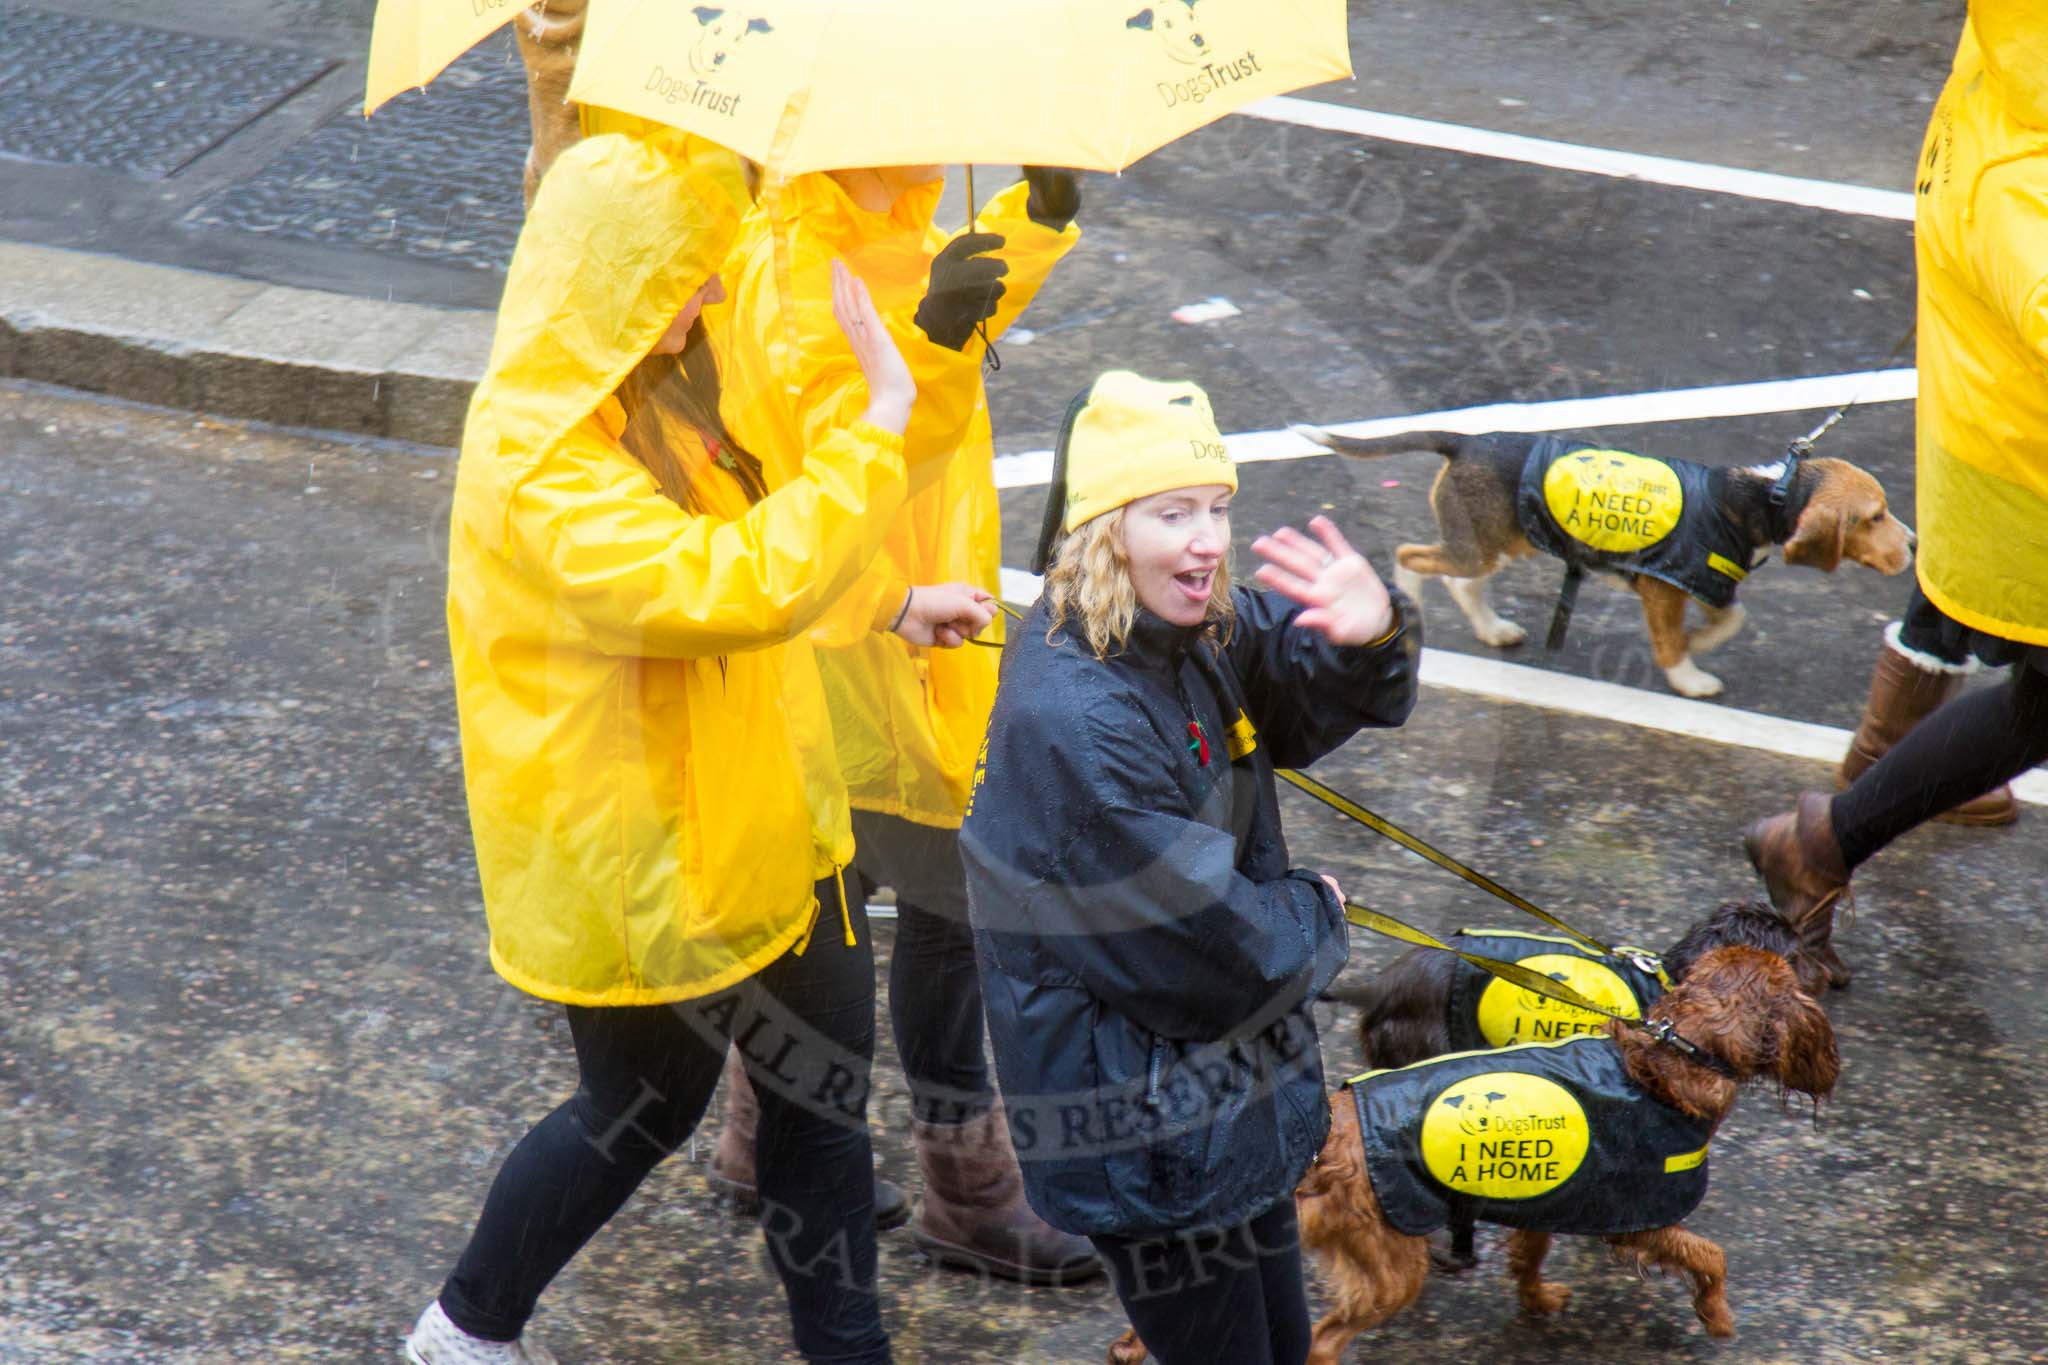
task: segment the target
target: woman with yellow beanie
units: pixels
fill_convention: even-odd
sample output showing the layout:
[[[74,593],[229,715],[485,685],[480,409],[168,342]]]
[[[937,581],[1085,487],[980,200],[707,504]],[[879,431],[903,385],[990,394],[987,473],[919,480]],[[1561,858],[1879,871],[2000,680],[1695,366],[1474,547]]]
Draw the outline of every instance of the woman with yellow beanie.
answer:
[[[1327,1134],[1327,1110],[1312,1005],[1348,954],[1341,894],[1330,877],[1289,867],[1274,787],[1274,765],[1307,765],[1364,727],[1400,725],[1414,704],[1421,627],[1414,612],[1324,518],[1256,540],[1266,593],[1230,585],[1228,558],[1235,467],[1200,388],[1112,371],[1075,399],[1061,433],[1039,562],[1046,588],[1030,618],[1013,634],[961,837],[990,1033],[1028,1202],[1053,1227],[1091,1238],[1140,1337],[1161,1362],[1300,1365],[1310,1336],[1291,1192]]]
[[[511,262],[491,360],[468,415],[451,523],[448,616],[467,790],[496,970],[516,987],[565,1006],[580,1073],[576,1094],[530,1130],[501,1166],[466,1250],[405,1343],[414,1365],[487,1365],[554,1360],[521,1335],[543,1289],[700,1120],[729,1040],[737,1037],[761,1095],[760,1186],[784,1217],[766,1240],[789,1302],[797,1349],[808,1359],[886,1363],[891,1351],[879,1318],[865,1095],[874,1039],[874,965],[859,906],[843,898],[844,803],[812,799],[835,779],[823,692],[804,633],[866,569],[911,485],[902,437],[918,390],[862,284],[841,267],[832,274],[832,307],[865,380],[865,409],[814,435],[799,468],[770,491],[756,456],[730,437],[697,314],[723,292],[715,271],[735,235],[742,193],[728,159],[706,164],[660,141],[609,133],[565,150],[543,181]]]

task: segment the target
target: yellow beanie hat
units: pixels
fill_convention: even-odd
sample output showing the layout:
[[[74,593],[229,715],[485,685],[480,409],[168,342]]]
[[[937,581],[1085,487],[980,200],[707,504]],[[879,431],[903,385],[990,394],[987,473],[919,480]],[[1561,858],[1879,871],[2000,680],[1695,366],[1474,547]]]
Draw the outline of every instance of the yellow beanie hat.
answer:
[[[1058,539],[1095,517],[1152,494],[1179,488],[1221,484],[1235,492],[1238,485],[1235,464],[1214,420],[1206,393],[1192,382],[1159,382],[1122,370],[1104,373],[1070,403],[1055,449],[1052,482],[1031,571],[1045,573]]]
[[[1063,533],[1070,533],[1083,523],[1135,500],[1177,488],[1218,484],[1237,489],[1236,467],[1214,420],[1208,396],[1193,382],[1154,382],[1129,371],[1109,371],[1095,381],[1072,414],[1063,447],[1065,471]]]

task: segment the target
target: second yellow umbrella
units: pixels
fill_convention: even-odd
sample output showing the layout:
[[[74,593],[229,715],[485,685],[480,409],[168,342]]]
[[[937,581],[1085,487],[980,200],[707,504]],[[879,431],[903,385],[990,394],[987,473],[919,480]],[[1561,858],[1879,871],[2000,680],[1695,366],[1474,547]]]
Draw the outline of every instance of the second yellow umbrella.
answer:
[[[765,0],[749,5],[685,4],[672,0],[594,0],[570,97],[626,110],[711,138],[761,163],[772,177],[854,166],[944,163],[1048,164],[1110,171],[1251,101],[1350,74],[1345,0],[1174,0],[1146,5],[1084,0],[1012,0],[991,7],[950,0]]]
[[[524,0],[379,0],[373,19],[364,108],[365,116],[402,91],[427,84],[453,61],[509,21],[524,7]]]

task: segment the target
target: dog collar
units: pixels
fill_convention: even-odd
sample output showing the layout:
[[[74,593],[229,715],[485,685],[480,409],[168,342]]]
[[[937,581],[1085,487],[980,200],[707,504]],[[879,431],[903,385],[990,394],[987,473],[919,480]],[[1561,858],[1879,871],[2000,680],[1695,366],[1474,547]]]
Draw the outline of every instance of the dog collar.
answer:
[[[1739,1082],[1741,1078],[1730,1063],[1717,1055],[1691,1042],[1678,1033],[1668,1019],[1659,1018],[1642,1022],[1640,1026],[1654,1039],[1678,1052],[1688,1059],[1730,1080]]]
[[[1783,470],[1768,492],[1768,500],[1772,507],[1781,509],[1788,505],[1800,462],[1810,454],[1811,445],[1805,437],[1794,440],[1788,447],[1783,460]]]

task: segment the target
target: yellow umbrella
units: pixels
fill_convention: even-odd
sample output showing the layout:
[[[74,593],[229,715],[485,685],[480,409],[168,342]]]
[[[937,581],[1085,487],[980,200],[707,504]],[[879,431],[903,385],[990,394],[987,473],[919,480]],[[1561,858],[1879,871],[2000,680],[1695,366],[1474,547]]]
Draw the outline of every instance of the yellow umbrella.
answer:
[[[1345,0],[1017,0],[989,6],[952,0],[705,0],[593,0],[570,97],[658,119],[723,144],[762,164],[772,177],[854,166],[947,163],[1045,164],[1112,171],[1252,100],[1350,74]]]
[[[453,61],[511,19],[524,7],[525,0],[379,0],[373,21],[364,108],[365,116],[403,90],[427,84]]]

